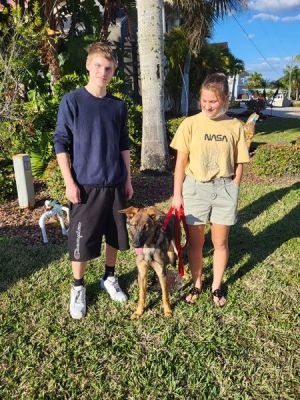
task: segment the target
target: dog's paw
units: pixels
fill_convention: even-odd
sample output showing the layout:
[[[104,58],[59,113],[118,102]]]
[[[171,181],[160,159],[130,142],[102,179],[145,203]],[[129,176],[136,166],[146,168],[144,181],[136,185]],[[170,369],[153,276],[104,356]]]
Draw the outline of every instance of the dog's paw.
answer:
[[[173,313],[171,309],[167,309],[169,310],[164,310],[164,314],[166,318],[171,318],[173,315]]]
[[[143,312],[137,311],[135,311],[131,316],[131,320],[135,320],[140,319],[141,315],[142,317]]]

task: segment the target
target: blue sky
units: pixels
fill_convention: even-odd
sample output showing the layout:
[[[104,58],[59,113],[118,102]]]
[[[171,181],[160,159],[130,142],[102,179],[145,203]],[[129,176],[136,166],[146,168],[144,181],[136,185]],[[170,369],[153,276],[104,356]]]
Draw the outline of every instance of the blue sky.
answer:
[[[243,60],[247,71],[251,73],[255,71],[261,73],[265,79],[271,80],[275,80],[283,75],[283,70],[287,65],[291,65],[293,56],[300,55],[300,0],[254,0],[248,2],[248,8],[244,11],[226,17],[221,21],[215,25],[214,32],[210,42],[227,42],[232,53],[236,57]],[[300,63],[293,61],[293,65],[298,65],[300,68]]]

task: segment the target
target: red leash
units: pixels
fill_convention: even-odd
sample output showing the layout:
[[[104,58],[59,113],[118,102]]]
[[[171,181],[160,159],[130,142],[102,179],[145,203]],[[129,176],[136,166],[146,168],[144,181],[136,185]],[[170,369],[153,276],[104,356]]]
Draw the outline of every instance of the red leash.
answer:
[[[165,231],[171,217],[174,211],[175,211],[175,241],[176,249],[178,253],[178,271],[180,276],[184,276],[184,267],[182,254],[184,249],[186,248],[188,240],[188,231],[183,207],[182,207],[178,210],[171,206],[164,220],[162,225],[161,230]],[[181,245],[181,236],[180,223],[182,222],[186,235],[186,242],[184,246]]]

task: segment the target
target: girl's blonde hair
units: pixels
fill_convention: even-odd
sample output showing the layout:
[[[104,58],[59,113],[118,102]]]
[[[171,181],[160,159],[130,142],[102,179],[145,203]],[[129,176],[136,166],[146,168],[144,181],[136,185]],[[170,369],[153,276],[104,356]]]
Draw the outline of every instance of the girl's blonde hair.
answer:
[[[115,68],[117,67],[118,63],[117,59],[112,49],[107,43],[101,42],[96,42],[92,44],[91,44],[89,48],[88,49],[88,54],[87,59],[88,59],[95,54],[97,54],[101,55],[107,59],[108,60],[113,62],[115,66]]]
[[[209,90],[213,91],[216,94],[217,98],[223,102],[224,108],[228,108],[229,98],[229,87],[227,77],[222,73],[214,73],[207,76],[201,86],[200,93],[200,98],[202,89]]]

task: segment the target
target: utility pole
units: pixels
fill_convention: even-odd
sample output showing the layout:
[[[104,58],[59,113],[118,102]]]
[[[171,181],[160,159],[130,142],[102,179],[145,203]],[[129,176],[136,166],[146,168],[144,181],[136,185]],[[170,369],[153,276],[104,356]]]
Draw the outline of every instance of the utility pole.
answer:
[[[294,57],[292,56],[291,60],[291,64],[289,74],[289,82],[288,95],[288,99],[291,100],[291,90],[292,88],[291,89],[292,78],[291,80],[292,76],[293,66]]]

